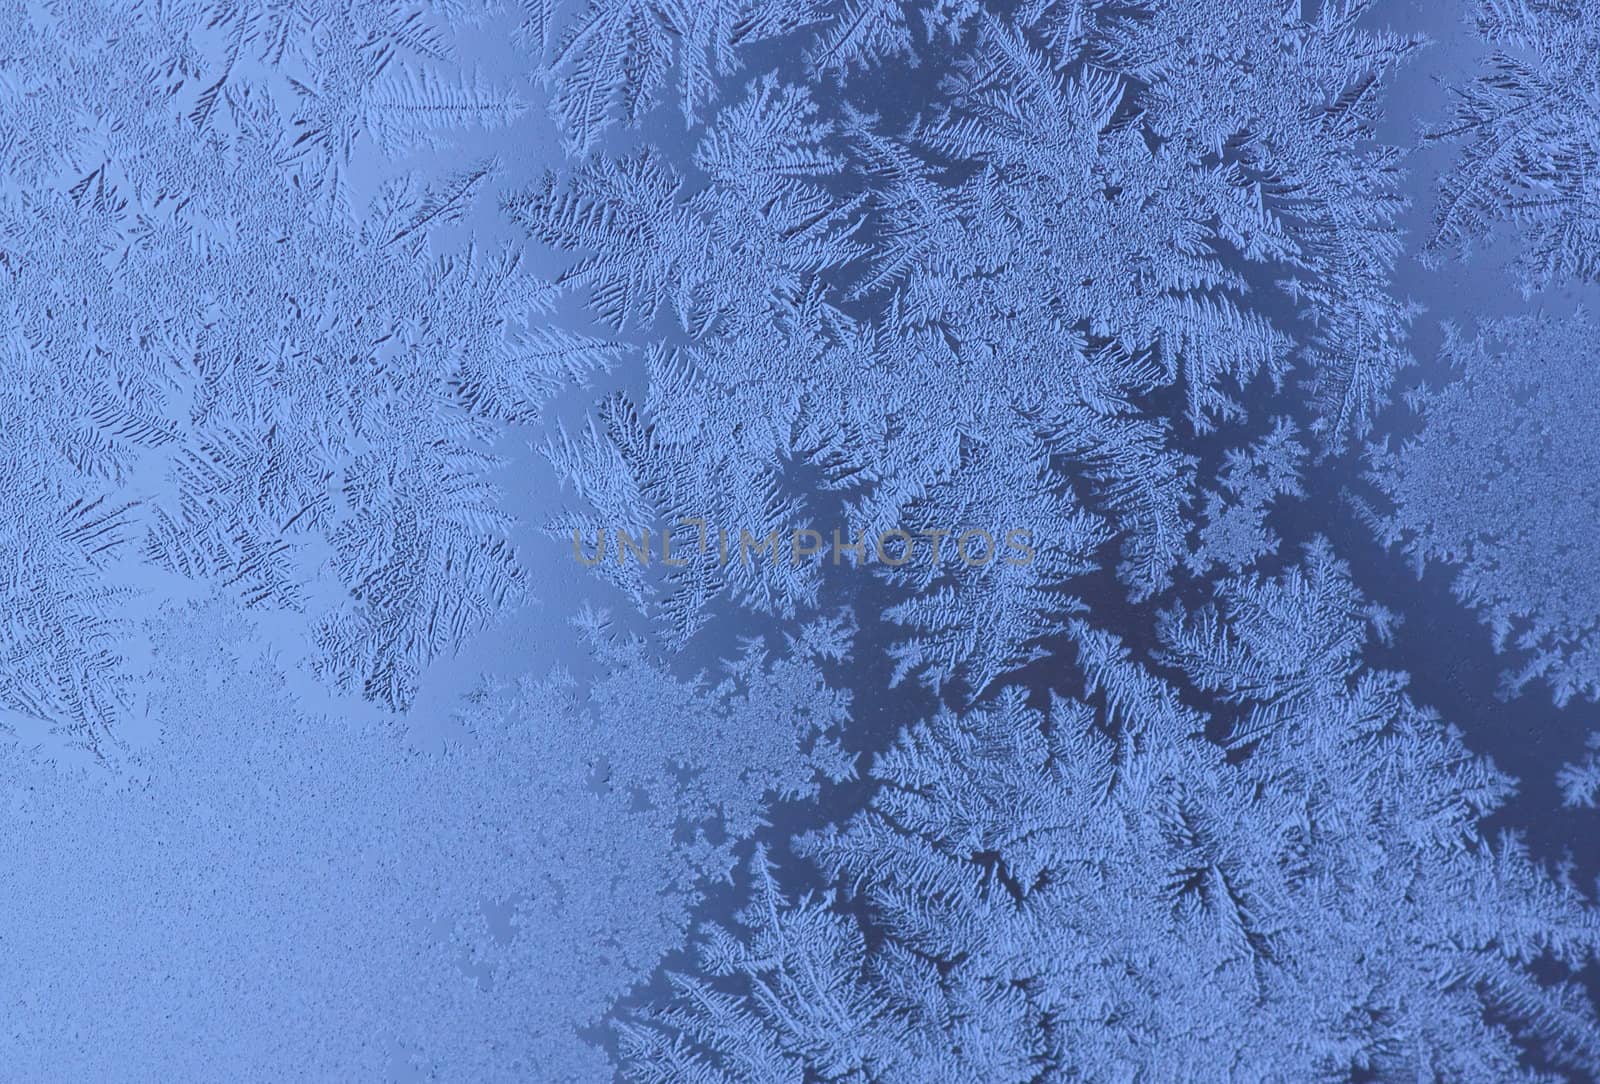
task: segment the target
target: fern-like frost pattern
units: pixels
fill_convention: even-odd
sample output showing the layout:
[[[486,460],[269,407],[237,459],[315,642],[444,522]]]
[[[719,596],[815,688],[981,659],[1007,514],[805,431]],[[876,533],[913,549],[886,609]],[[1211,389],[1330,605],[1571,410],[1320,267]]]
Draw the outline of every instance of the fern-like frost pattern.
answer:
[[[1593,361],[1600,252],[1600,7],[1574,0],[1462,0],[1428,9],[1379,0],[450,0],[439,2],[0,0],[0,1003],[0,1075],[9,1079],[767,1082],[1510,1081],[1575,1084],[1600,1078],[1593,808],[1600,799],[1600,740],[1583,710],[1600,697],[1600,421]],[[801,531],[834,545],[800,559]]]
[[[1413,399],[1423,417],[1421,433],[1396,447],[1382,446],[1373,455],[1379,482],[1395,509],[1381,524],[1382,536],[1422,561],[1441,560],[1456,566],[1453,590],[1491,626],[1496,646],[1516,653],[1518,662],[1504,677],[1510,691],[1537,680],[1547,683],[1559,703],[1577,695],[1600,698],[1600,604],[1595,577],[1600,574],[1600,550],[1593,545],[1593,528],[1600,519],[1600,499],[1592,480],[1600,470],[1600,442],[1591,356],[1597,330],[1592,318],[1581,312],[1561,322],[1518,317],[1484,326],[1477,335],[1450,330],[1444,348],[1450,379],[1437,389],[1420,391]]]
[[[1574,1072],[1594,1072],[1600,1052],[1594,1011],[1575,984],[1536,978],[1529,965],[1541,960],[1572,974],[1600,950],[1600,912],[1569,885],[1544,873],[1515,836],[1484,837],[1480,823],[1511,794],[1510,781],[1407,693],[1405,675],[1362,666],[1361,649],[1388,621],[1356,592],[1325,544],[1318,543],[1283,577],[1223,580],[1215,605],[1166,615],[1160,659],[1204,693],[1232,729],[1222,746],[1205,738],[1206,717],[1114,636],[1081,623],[1072,629],[1086,694],[1036,704],[1017,686],[963,715],[947,710],[906,730],[871,769],[880,786],[867,812],[797,842],[813,871],[777,870],[763,851],[750,864],[750,902],[733,924],[703,931],[697,973],[675,975],[673,1005],[623,1026],[631,1079],[643,1081],[929,1081],[1338,1079],[1365,1074],[1447,1081],[1550,1079],[1524,1066],[1518,1038]],[[798,900],[781,886],[786,872],[809,890]]]

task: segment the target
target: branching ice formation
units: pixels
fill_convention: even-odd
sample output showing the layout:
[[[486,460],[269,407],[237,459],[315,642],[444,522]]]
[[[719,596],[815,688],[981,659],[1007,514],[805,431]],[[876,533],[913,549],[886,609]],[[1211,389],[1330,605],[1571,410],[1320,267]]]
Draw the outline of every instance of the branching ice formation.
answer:
[[[698,974],[675,974],[672,1006],[623,1025],[630,1079],[642,1081],[946,1081],[1306,1079],[1550,1080],[1522,1060],[1525,1048],[1577,1074],[1600,1067],[1600,1027],[1579,986],[1535,976],[1533,963],[1579,969],[1600,951],[1600,910],[1532,860],[1515,836],[1484,839],[1477,825],[1511,793],[1511,781],[1464,747],[1459,733],[1407,696],[1405,675],[1363,667],[1360,655],[1378,614],[1362,600],[1323,543],[1283,577],[1223,580],[1215,607],[1172,613],[1163,628],[1164,662],[1236,719],[1232,756],[1203,736],[1205,717],[1116,638],[1084,623],[1073,626],[1086,693],[1036,706],[1015,686],[962,715],[948,710],[905,731],[871,769],[880,786],[868,810],[799,842],[816,871],[776,871],[763,851],[750,864],[751,900],[732,926],[710,925],[702,934]],[[778,883],[785,872],[811,889],[796,901]]]
[[[1379,524],[1383,541],[1403,546],[1419,563],[1436,560],[1456,566],[1453,590],[1491,627],[1497,649],[1514,649],[1519,664],[1505,677],[1508,692],[1537,679],[1547,682],[1558,704],[1576,695],[1600,698],[1600,551],[1593,531],[1600,516],[1600,406],[1591,354],[1597,331],[1592,318],[1581,312],[1564,321],[1522,317],[1488,324],[1474,337],[1449,329],[1442,352],[1450,365],[1450,381],[1435,390],[1420,390],[1411,400],[1423,418],[1421,433],[1392,449],[1386,440],[1373,450],[1374,475],[1394,508]]]
[[[1378,0],[555,0],[333,3],[322,0],[0,0],[0,728],[0,930],[0,1065],[25,1079],[339,1079],[755,1081],[1586,1081],[1600,1072],[1593,990],[1600,927],[1580,846],[1558,867],[1515,832],[1531,805],[1486,755],[1521,705],[1447,722],[1421,703],[1442,686],[1376,662],[1403,647],[1410,596],[1356,540],[1341,560],[1344,471],[1369,452],[1379,537],[1423,566],[1439,561],[1515,663],[1504,692],[1546,682],[1559,702],[1600,695],[1593,320],[1530,313],[1446,335],[1447,378],[1409,392],[1411,432],[1390,402],[1411,359],[1405,149],[1379,140],[1394,81],[1429,55]],[[1596,280],[1596,21],[1590,5],[1554,0],[1480,0],[1487,66],[1449,73],[1457,114],[1421,141],[1456,158],[1439,183],[1427,260],[1510,240],[1523,290],[1581,290]],[[837,528],[860,559],[789,560],[792,530]],[[1569,808],[1596,802],[1594,750],[1552,775]],[[567,505],[547,514],[503,482],[553,476]],[[48,727],[102,755],[91,765],[33,747]]]

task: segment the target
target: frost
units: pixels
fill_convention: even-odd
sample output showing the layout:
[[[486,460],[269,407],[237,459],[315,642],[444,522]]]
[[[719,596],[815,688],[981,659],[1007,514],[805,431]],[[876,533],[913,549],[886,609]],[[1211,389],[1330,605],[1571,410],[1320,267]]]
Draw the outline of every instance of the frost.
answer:
[[[1581,807],[1594,808],[1600,800],[1600,732],[1590,733],[1587,744],[1589,753],[1583,761],[1566,764],[1557,772],[1557,781],[1562,791],[1564,803],[1569,807]]]
[[[1539,679],[1549,684],[1558,704],[1575,696],[1600,697],[1600,550],[1594,543],[1594,525],[1600,521],[1600,494],[1593,481],[1600,473],[1600,420],[1592,354],[1597,332],[1593,319],[1582,311],[1565,320],[1524,317],[1485,324],[1475,338],[1449,330],[1441,353],[1452,367],[1451,378],[1438,389],[1419,391],[1414,401],[1424,420],[1421,433],[1391,450],[1386,443],[1373,450],[1374,477],[1394,506],[1378,523],[1382,540],[1403,547],[1417,562],[1440,561],[1456,568],[1453,591],[1490,626],[1497,650],[1512,649],[1520,664],[1504,678],[1509,691]]]
[[[126,707],[130,683],[116,652],[120,622],[117,609],[133,593],[102,576],[109,557],[128,543],[128,509],[111,504],[103,497],[72,496],[46,481],[49,474],[38,461],[9,460],[0,472],[0,561],[0,610],[6,617],[0,629],[0,706],[94,746],[112,733]],[[27,432],[26,420],[19,418],[9,433]],[[0,416],[0,426],[15,416],[5,410]]]
[[[552,442],[551,462],[601,502],[553,525],[591,529],[625,508],[658,525],[689,518],[761,528],[831,522],[842,506],[852,529],[876,530],[980,510],[1042,519],[994,526],[1050,533],[1057,549],[1034,570],[1004,577],[955,569],[942,581],[888,572],[890,584],[931,593],[893,601],[889,617],[918,631],[895,648],[901,668],[939,687],[960,676],[981,687],[1026,660],[1071,608],[1071,581],[1100,567],[1107,539],[1121,548],[1116,572],[1133,602],[1160,595],[1182,565],[1240,567],[1274,547],[1259,519],[1272,498],[1296,493],[1290,435],[1205,489],[1180,441],[1242,422],[1245,394],[1282,381],[1298,353],[1281,317],[1290,308],[1320,329],[1301,353],[1316,383],[1317,429],[1330,447],[1365,427],[1403,363],[1410,309],[1389,294],[1400,176],[1398,151],[1372,142],[1384,75],[1414,53],[1416,40],[1356,27],[1367,5],[1326,5],[1305,21],[1256,5],[1220,18],[1189,5],[1026,4],[1002,18],[959,3],[932,7],[920,21],[896,3],[807,8],[791,25],[760,23],[798,48],[738,81],[727,68],[717,101],[683,90],[693,149],[648,138],[626,153],[603,152],[512,196],[506,209],[537,240],[567,257],[559,287],[584,301],[601,327],[644,344],[649,367],[646,397],[606,406],[606,429]],[[690,636],[719,597],[787,617],[813,604],[814,586],[805,577],[680,574],[662,588],[609,572],[642,609],[656,609],[675,638]],[[679,35],[675,16],[608,37],[601,21],[639,19],[643,8],[596,5],[569,30],[577,56],[606,42],[656,59],[625,67],[647,86],[660,86]],[[926,105],[869,93],[890,72],[930,85]],[[1188,544],[1202,495],[1207,500],[1201,557]],[[983,648],[970,640],[973,623],[994,625]],[[577,127],[598,130],[608,105]],[[585,112],[603,99],[582,90]]]
[[[969,694],[977,695],[1003,674],[1044,656],[1036,641],[1063,631],[1065,616],[1083,608],[1065,589],[1072,579],[1094,567],[1084,558],[1109,538],[1097,519],[1051,488],[1052,480],[1041,476],[1030,492],[996,489],[991,480],[1008,468],[993,461],[1004,454],[976,442],[964,449],[950,483],[906,508],[902,529],[928,538],[914,542],[905,567],[887,572],[888,579],[908,585],[911,598],[886,610],[888,620],[916,631],[915,637],[890,646],[896,667],[891,684],[916,671],[935,693],[959,676]],[[992,524],[978,536],[950,530],[947,524]],[[1041,526],[1013,536],[1013,524]],[[1016,450],[1018,466],[1036,458]],[[941,529],[950,537],[936,538]]]
[[[125,1076],[130,1049],[150,1077],[604,1080],[609,1052],[589,1042],[614,1012],[633,1075],[664,1081],[1542,1080],[1600,1072],[1590,997],[1600,918],[1568,877],[1484,829],[1514,785],[1364,654],[1399,619],[1361,594],[1326,541],[1294,551],[1278,512],[1387,404],[1416,309],[1396,294],[1403,152],[1377,140],[1388,78],[1422,42],[1380,30],[1369,0],[1203,4],[1179,0],[592,0],[0,4],[0,613],[0,707],[98,744],[144,705],[161,733],[114,779],[0,747],[7,1063],[24,1079]],[[1501,324],[1446,344],[1458,379],[1419,395],[1421,433],[1373,456],[1389,542],[1458,568],[1457,589],[1527,661],[1507,682],[1600,696],[1594,383],[1584,318]],[[1570,4],[1485,0],[1482,24],[1504,47],[1461,98],[1468,152],[1444,188],[1435,255],[1507,221],[1526,229],[1525,283],[1593,278],[1593,17]],[[533,576],[511,543],[531,527],[583,556],[608,536],[584,582],[653,619],[648,636],[619,633],[593,608],[534,650],[580,646],[582,663],[475,688],[439,748],[418,749],[390,713],[417,703],[429,670],[527,601]],[[782,558],[792,528],[907,534],[912,560],[797,564]],[[502,490],[516,448],[543,454],[570,505],[528,525]],[[133,681],[140,576],[211,598],[149,625],[153,668]],[[867,711],[899,727],[912,678],[940,707],[885,748]],[[710,562],[727,533],[780,540],[768,560]],[[1594,804],[1595,756],[1557,774],[1569,804]],[[670,528],[685,565],[634,564],[618,532],[661,554]],[[831,672],[848,664],[874,697],[857,718]],[[724,660],[691,680],[654,658],[659,644],[692,669],[701,648]],[[836,823],[783,848],[775,837],[824,807]],[[865,808],[853,788],[856,748],[879,749]],[[260,624],[307,650],[305,685]],[[698,962],[671,956],[696,920],[705,925]],[[715,882],[750,890],[730,922]],[[736,625],[783,633],[733,642]]]
[[[870,68],[883,61],[900,56],[913,57],[912,39],[906,19],[906,5],[900,0],[847,0],[821,29],[819,41],[813,47],[808,59],[811,66],[820,71],[845,71]],[[929,11],[930,19],[937,18],[938,6]]]
[[[399,5],[179,5],[53,5],[9,21],[18,34],[0,88],[6,118],[0,144],[31,149],[5,158],[0,224],[10,394],[4,410],[34,415],[14,437],[29,449],[37,491],[19,511],[34,577],[12,614],[38,613],[44,628],[8,680],[11,706],[80,729],[110,726],[124,673],[109,639],[107,604],[134,574],[84,580],[113,550],[178,575],[223,583],[251,605],[306,612],[327,650],[324,671],[392,707],[409,704],[420,670],[505,611],[523,592],[490,477],[500,464],[485,451],[504,423],[534,418],[554,393],[613,363],[618,350],[604,340],[531,328],[551,293],[508,253],[433,249],[431,232],[458,222],[492,188],[493,160],[434,175],[384,157],[445,148],[449,131],[507,124],[522,106],[451,62],[450,26]],[[85,517],[62,532],[59,516]]]
[[[1198,547],[1184,560],[1192,574],[1201,575],[1218,564],[1235,574],[1245,570],[1263,556],[1278,553],[1279,536],[1264,522],[1271,503],[1281,497],[1304,497],[1300,479],[1306,453],[1291,419],[1275,419],[1272,431],[1257,444],[1244,450],[1229,450],[1219,476],[1223,488],[1206,492],[1202,510],[1205,521],[1199,532]]]
[[[145,679],[161,738],[128,758],[122,776],[52,765],[20,746],[0,747],[0,834],[9,966],[0,977],[9,1023],[0,1043],[9,1073],[28,1078],[275,1079],[286,1073],[324,1079],[391,1079],[406,1068],[432,1079],[592,1081],[609,1075],[605,1055],[577,1035],[682,940],[703,885],[728,873],[734,844],[760,826],[769,800],[811,796],[822,780],[850,778],[854,763],[835,742],[850,705],[820,674],[854,631],[847,614],[816,624],[778,654],[751,643],[714,680],[681,682],[632,642],[612,639],[598,614],[584,623],[603,676],[585,696],[563,672],[480,690],[464,712],[465,733],[440,752],[415,752],[395,720],[313,716],[295,705],[292,680],[257,647],[259,635],[237,600],[215,599],[165,614],[153,626],[154,665]]]
[[[1173,616],[1162,637],[1189,678],[1260,721],[1247,754],[1227,755],[1203,736],[1206,719],[1108,633],[1076,629],[1086,697],[1035,702],[1014,687],[962,715],[947,710],[907,730],[871,770],[880,785],[868,811],[798,842],[823,876],[804,899],[787,898],[763,853],[751,865],[752,900],[733,926],[710,925],[701,939],[701,976],[675,977],[672,1005],[622,1027],[632,1080],[1010,1081],[1205,1076],[1224,1066],[1249,1079],[1327,1079],[1367,1075],[1461,1081],[1550,1079],[1526,1067],[1524,1049],[1575,1073],[1592,1072],[1600,1056],[1594,1012],[1576,985],[1534,977],[1533,961],[1569,974],[1600,951],[1600,918],[1592,904],[1534,863],[1514,836],[1487,841],[1477,827],[1511,792],[1511,781],[1464,747],[1459,733],[1407,697],[1404,676],[1360,665],[1370,612],[1321,545],[1284,578],[1228,581],[1223,610]]]
[[[713,0],[689,4],[673,0],[591,0],[583,14],[568,25],[545,77],[554,84],[551,111],[565,131],[571,152],[581,154],[590,150],[608,126],[620,120],[637,127],[658,103],[670,76],[676,78],[672,91],[686,125],[694,125],[719,94],[718,82],[741,70],[740,50],[786,35],[818,18],[811,0]]]
[[[1136,3],[1124,14],[1113,6],[1108,46],[1115,66],[1148,84],[1145,118],[1153,134],[1186,149],[1191,161],[1208,167],[1241,205],[1224,223],[1224,238],[1248,260],[1267,260],[1289,274],[1284,285],[1318,326],[1302,345],[1318,415],[1316,428],[1332,446],[1365,433],[1398,371],[1411,363],[1404,341],[1413,311],[1390,288],[1390,275],[1402,243],[1394,222],[1407,203],[1400,192],[1402,151],[1373,140],[1387,74],[1416,55],[1422,39],[1364,28],[1373,0],[1344,0],[1315,4],[1244,3],[1218,7],[1195,3]]]
[[[1429,134],[1432,140],[1465,141],[1456,164],[1441,178],[1432,234],[1425,253],[1435,262],[1450,251],[1465,257],[1501,223],[1514,225],[1518,250],[1513,269],[1525,295],[1563,282],[1600,280],[1600,200],[1593,177],[1600,162],[1600,103],[1593,90],[1600,82],[1600,11],[1590,4],[1532,0],[1481,0],[1474,6],[1479,34],[1495,48],[1474,80],[1455,86],[1454,116],[1448,126]]]

